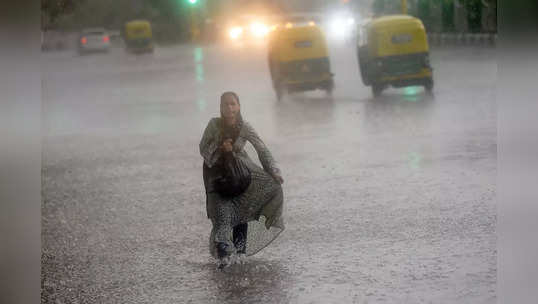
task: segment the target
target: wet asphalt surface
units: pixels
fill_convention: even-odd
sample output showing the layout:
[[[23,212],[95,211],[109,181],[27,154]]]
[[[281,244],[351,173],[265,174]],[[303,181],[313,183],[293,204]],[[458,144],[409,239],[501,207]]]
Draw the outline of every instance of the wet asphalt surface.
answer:
[[[185,45],[157,48],[154,55],[133,56],[114,48],[111,53],[79,56],[72,52],[42,54],[43,104],[42,240],[42,303],[494,303],[496,299],[496,65],[495,49],[475,47],[431,49],[435,85],[433,97],[425,94],[422,88],[388,89],[376,100],[361,82],[353,46],[331,46],[331,60],[337,86],[331,99],[322,92],[295,94],[278,103],[271,86],[264,48]],[[208,238],[211,226],[206,214],[198,143],[209,118],[218,115],[219,94],[227,90],[237,91],[241,99],[243,117],[252,123],[279,163],[284,176],[286,230],[268,248],[221,273],[208,252]]]

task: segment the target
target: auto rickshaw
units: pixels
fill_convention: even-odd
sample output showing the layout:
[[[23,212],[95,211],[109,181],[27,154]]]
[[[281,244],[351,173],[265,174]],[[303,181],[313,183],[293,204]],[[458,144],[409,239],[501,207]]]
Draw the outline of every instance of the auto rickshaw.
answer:
[[[289,23],[285,26],[280,26],[271,33],[268,44],[268,62],[273,85],[279,102],[285,92],[299,92],[318,89],[325,90],[329,96],[334,88],[333,74],[331,72],[328,51],[325,38],[321,30],[315,24],[296,26]]]
[[[373,95],[378,96],[387,86],[400,87],[413,86],[417,85],[424,86],[427,92],[431,92],[433,88],[433,79],[432,68],[429,61],[429,48],[423,23],[419,19],[406,15],[392,15],[366,20],[359,28],[357,40],[357,51],[360,73],[364,85],[371,86]]]
[[[153,52],[152,31],[150,22],[145,20],[135,20],[126,23],[124,29],[124,39],[127,51],[138,53]]]

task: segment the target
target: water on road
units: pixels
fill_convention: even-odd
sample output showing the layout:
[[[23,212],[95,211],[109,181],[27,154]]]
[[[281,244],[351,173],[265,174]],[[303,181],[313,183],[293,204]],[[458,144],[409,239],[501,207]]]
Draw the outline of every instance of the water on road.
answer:
[[[496,62],[494,48],[458,48],[432,49],[431,54],[435,81],[434,96],[429,96],[419,87],[386,90],[379,98],[373,99],[369,88],[361,83],[353,46],[332,46],[330,51],[336,86],[332,99],[319,92],[291,95],[278,103],[271,86],[264,48],[183,45],[157,48],[154,55],[135,56],[114,48],[110,54],[79,56],[72,52],[49,53],[42,56],[43,110],[42,296],[45,303],[494,303],[496,298],[496,192]],[[239,93],[243,116],[255,127],[283,170],[286,230],[268,248],[221,273],[207,250],[211,225],[205,214],[205,199],[198,143],[209,118],[219,115],[219,94],[230,89]],[[255,150],[248,149],[255,160]]]

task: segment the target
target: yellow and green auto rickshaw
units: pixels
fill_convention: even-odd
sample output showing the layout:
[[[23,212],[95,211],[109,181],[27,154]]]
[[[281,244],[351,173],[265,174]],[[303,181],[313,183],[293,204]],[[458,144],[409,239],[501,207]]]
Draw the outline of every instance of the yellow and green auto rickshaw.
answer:
[[[149,21],[143,20],[133,20],[125,24],[124,31],[124,38],[126,49],[131,52],[138,53],[153,52],[153,46],[151,25]]]
[[[426,34],[423,24],[419,19],[406,15],[393,15],[371,19],[364,22],[359,28],[357,40],[357,52],[361,77],[364,84],[371,87],[373,95],[377,96],[388,86],[398,87],[413,86],[417,85],[424,86],[427,92],[431,92],[433,88],[433,79],[432,68],[429,61],[429,48]]]
[[[325,90],[329,96],[334,88],[333,74],[331,72],[328,51],[325,38],[320,29],[315,25],[294,26],[288,23],[286,26],[280,26],[272,32],[269,38],[268,49],[268,62],[271,75],[272,81],[278,100],[280,100],[285,92],[297,92],[320,89]]]

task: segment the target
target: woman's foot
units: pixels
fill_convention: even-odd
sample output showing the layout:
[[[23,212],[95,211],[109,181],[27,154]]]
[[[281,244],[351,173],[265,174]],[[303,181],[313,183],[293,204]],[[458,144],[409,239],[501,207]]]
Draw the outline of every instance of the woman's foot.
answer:
[[[230,257],[225,257],[220,259],[219,260],[218,265],[218,269],[221,270],[230,265]]]
[[[246,241],[242,241],[244,242],[238,242],[236,245],[235,243],[236,253],[238,255],[246,255]]]
[[[244,223],[238,225],[234,227],[233,232],[233,237],[234,247],[236,248],[236,252],[238,255],[242,255],[246,254],[246,250],[247,234],[248,223]]]
[[[217,242],[216,246],[217,250],[217,254],[219,259],[221,259],[228,256],[229,254],[227,248],[228,250],[228,246],[226,243],[222,242]]]
[[[222,242],[218,242],[216,245],[217,251],[217,255],[219,259],[219,264],[218,268],[221,269],[229,265],[229,259],[228,246],[227,244]]]
[[[237,263],[240,264],[245,264],[247,260],[247,255],[244,253],[239,253],[241,254],[237,254]]]

